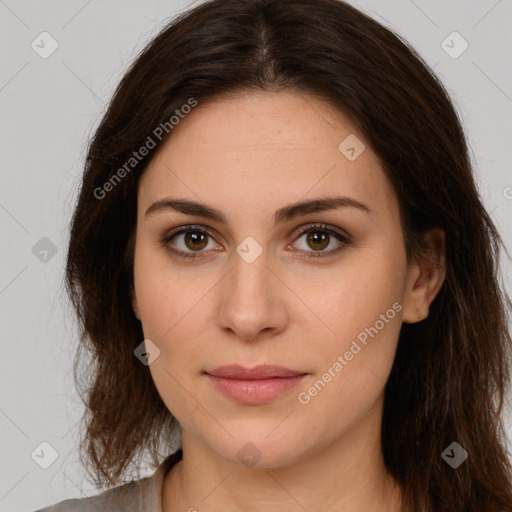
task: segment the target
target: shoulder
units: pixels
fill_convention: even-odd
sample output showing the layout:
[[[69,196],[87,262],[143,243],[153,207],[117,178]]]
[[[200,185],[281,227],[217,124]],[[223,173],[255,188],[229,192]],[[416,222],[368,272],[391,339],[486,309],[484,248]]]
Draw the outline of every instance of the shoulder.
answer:
[[[83,498],[68,499],[34,512],[154,512],[161,512],[161,500],[164,475],[173,465],[181,459],[182,454],[181,450],[169,456],[156,470],[153,475],[109,489],[97,495]]]
[[[148,492],[148,480],[153,477],[148,477],[140,480],[122,485],[105,491],[100,494],[90,497],[70,499],[65,500],[35,512],[96,512],[100,509],[102,512],[141,511],[145,509],[137,508],[143,497]]]

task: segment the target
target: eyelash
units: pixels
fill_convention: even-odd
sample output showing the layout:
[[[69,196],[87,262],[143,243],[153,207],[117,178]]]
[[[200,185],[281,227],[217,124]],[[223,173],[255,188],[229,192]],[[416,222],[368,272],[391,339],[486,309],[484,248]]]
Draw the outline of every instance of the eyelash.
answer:
[[[343,249],[344,247],[352,244],[352,240],[340,231],[329,227],[325,224],[314,224],[305,226],[299,230],[296,236],[296,240],[306,233],[317,231],[324,232],[334,236],[342,245],[335,249],[328,251],[298,251],[304,253],[307,258],[329,257],[333,256]],[[183,251],[172,248],[168,243],[176,236],[185,233],[192,232],[204,234],[213,238],[208,229],[198,225],[187,225],[175,229],[168,233],[160,242],[169,252],[183,259],[194,259],[202,256],[200,254],[205,251]]]

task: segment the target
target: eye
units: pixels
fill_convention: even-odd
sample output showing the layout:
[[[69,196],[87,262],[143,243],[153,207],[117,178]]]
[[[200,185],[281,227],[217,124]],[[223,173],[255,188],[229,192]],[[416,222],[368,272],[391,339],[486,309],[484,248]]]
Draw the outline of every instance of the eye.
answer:
[[[184,259],[202,257],[206,249],[214,250],[214,247],[209,247],[209,242],[214,239],[207,229],[203,227],[194,225],[190,225],[177,228],[164,236],[160,243],[173,254]],[[299,240],[306,235],[306,242],[312,251],[300,247],[298,251],[302,253],[307,257],[328,257],[337,253],[346,246],[352,243],[351,239],[340,231],[324,224],[317,224],[303,227],[296,236],[296,240]],[[333,249],[325,250],[333,241],[333,236],[338,245]],[[179,242],[173,242],[174,238]]]
[[[298,240],[306,235],[305,241],[308,247],[313,249],[313,252],[306,249],[299,249],[300,252],[304,252],[306,257],[312,258],[319,257],[327,257],[335,255],[346,246],[352,243],[351,239],[340,231],[324,224],[318,224],[314,225],[309,225],[304,227],[299,231],[297,240]],[[325,250],[331,243],[333,241],[332,236],[338,243],[336,248],[329,250]]]
[[[179,257],[193,259],[200,256],[204,249],[208,247],[208,238],[212,238],[212,237],[207,230],[199,226],[190,225],[178,228],[167,234],[161,241],[162,245],[173,254]],[[173,242],[173,244],[169,243],[175,238],[179,241],[181,236],[181,244]],[[176,245],[182,245],[177,250],[175,247]]]

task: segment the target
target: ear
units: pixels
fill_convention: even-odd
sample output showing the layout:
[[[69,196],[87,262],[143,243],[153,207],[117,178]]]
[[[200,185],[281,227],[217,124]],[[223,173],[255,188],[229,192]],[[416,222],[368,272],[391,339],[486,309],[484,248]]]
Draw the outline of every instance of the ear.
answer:
[[[428,253],[417,257],[414,261],[410,263],[407,273],[406,285],[404,293],[402,321],[406,323],[415,323],[427,318],[430,306],[440,289],[446,277],[446,254],[445,233],[443,229],[436,227],[427,230],[423,233],[423,237],[429,248]]]
[[[140,320],[138,304],[135,291],[133,284],[130,289],[130,294],[132,305],[136,318]]]

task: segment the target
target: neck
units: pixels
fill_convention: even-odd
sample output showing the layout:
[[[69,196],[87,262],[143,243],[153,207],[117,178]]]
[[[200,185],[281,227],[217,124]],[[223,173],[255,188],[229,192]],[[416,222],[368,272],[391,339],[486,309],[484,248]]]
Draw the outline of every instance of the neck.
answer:
[[[184,429],[182,435],[183,459],[170,470],[164,479],[163,498],[163,512],[194,511],[202,510],[232,512],[242,510],[246,512],[294,512],[301,510],[313,511],[321,508],[322,512],[401,512],[401,491],[385,468],[380,443],[380,421],[376,421],[376,415],[381,417],[382,408],[380,404],[340,438],[333,441],[326,440],[324,445],[304,454],[296,464],[271,468],[248,468],[225,459]]]

